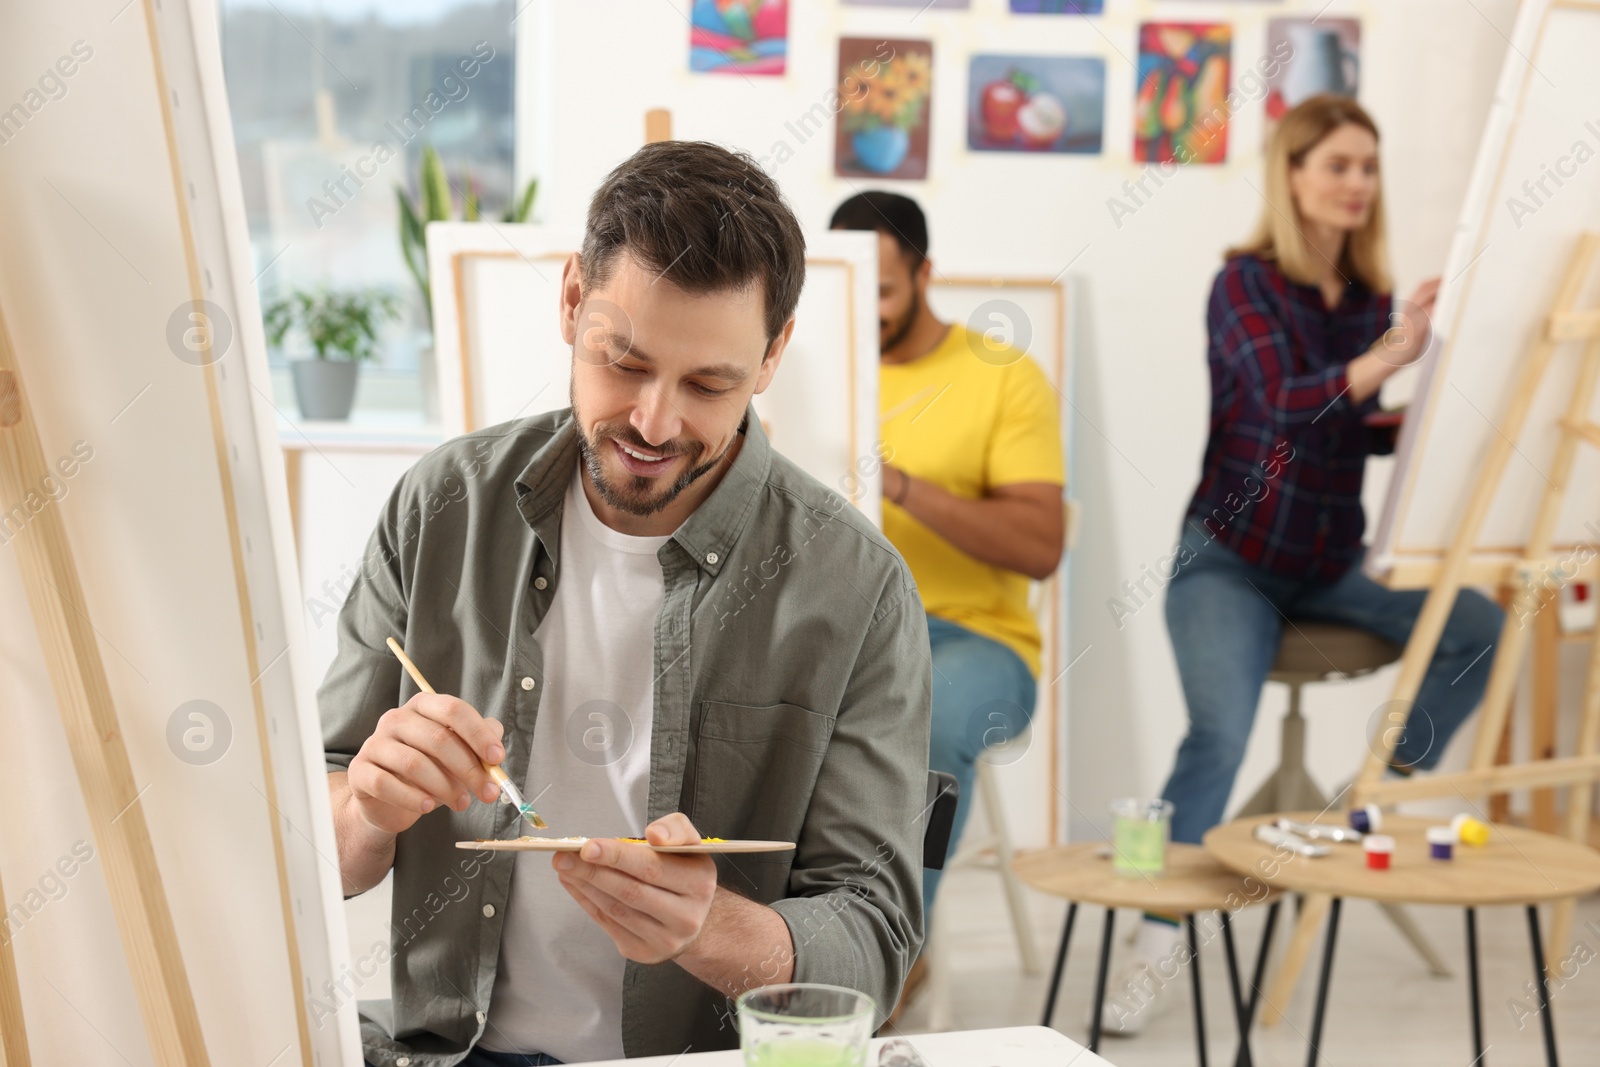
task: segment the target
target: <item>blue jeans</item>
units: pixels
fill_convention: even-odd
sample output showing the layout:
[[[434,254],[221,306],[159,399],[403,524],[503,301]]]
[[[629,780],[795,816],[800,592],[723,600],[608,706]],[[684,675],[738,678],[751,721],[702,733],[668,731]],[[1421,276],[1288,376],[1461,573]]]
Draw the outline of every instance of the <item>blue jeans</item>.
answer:
[[[545,1067],[545,1065],[558,1065],[562,1062],[542,1054],[512,1054],[495,1052],[481,1048],[473,1048],[457,1067]],[[365,1067],[374,1067],[369,1062]]]
[[[1262,688],[1275,657],[1285,618],[1339,623],[1370,631],[1398,644],[1406,643],[1427,594],[1427,590],[1391,590],[1362,575],[1359,560],[1334,583],[1310,583],[1278,576],[1250,564],[1226,547],[1191,529],[1185,531],[1176,574],[1167,590],[1165,614],[1188,709],[1189,728],[1162,796],[1174,803],[1172,839],[1196,844],[1221,818],[1248,740]],[[1477,706],[1485,689],[1503,618],[1500,608],[1480,594],[1464,588],[1456,601],[1390,762],[1400,769],[1430,769],[1436,764],[1452,735]],[[1369,728],[1369,715],[1350,728]]]
[[[1036,697],[1036,681],[1024,660],[1008,646],[931,614],[927,618],[932,661],[932,723],[929,760],[930,769],[950,773],[956,778],[960,791],[949,845],[953,853],[971,808],[977,760],[984,750],[1017,738],[1029,725]],[[924,915],[930,914],[942,871],[923,870]],[[1020,746],[1003,758],[1018,759],[1025,749]]]

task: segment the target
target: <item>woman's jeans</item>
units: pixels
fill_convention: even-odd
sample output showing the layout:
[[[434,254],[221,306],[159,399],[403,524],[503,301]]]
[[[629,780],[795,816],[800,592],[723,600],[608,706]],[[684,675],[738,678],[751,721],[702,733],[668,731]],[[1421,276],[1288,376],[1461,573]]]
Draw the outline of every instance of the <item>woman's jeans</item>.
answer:
[[[989,756],[995,762],[1015,761],[1025,753],[1025,744],[1010,744],[1028,728],[1036,697],[1036,681],[1024,660],[1008,646],[931,614],[927,618],[932,661],[932,721],[929,768],[954,775],[960,790],[949,846],[953,853],[971,808],[977,760],[984,751],[1003,744],[1007,747]],[[942,871],[924,869],[923,877],[925,926],[930,914]]]
[[[1165,614],[1188,709],[1189,728],[1162,796],[1174,803],[1172,838],[1198,844],[1206,830],[1220,822],[1248,741],[1260,696],[1287,620],[1322,621],[1360,628],[1402,645],[1407,641],[1428,590],[1390,590],[1363,575],[1359,559],[1337,582],[1318,584],[1282,577],[1254,566],[1224,546],[1191,529],[1185,531],[1176,574],[1167,590]],[[1477,592],[1464,589],[1459,594],[1390,762],[1399,769],[1432,769],[1453,734],[1477,706],[1485,690],[1503,618],[1501,609]],[[1341,728],[1370,730],[1379,705],[1341,723]]]

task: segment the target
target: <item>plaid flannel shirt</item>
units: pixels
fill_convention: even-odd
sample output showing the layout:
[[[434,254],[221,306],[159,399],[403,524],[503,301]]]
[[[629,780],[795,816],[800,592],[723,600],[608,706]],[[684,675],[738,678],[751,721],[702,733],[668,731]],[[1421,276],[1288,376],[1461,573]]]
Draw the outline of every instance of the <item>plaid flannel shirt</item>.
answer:
[[[1347,363],[1370,348],[1388,328],[1392,299],[1351,280],[1337,308],[1327,309],[1318,286],[1294,283],[1272,262],[1246,254],[1229,259],[1214,282],[1208,308],[1209,362],[1212,390],[1209,432],[1199,483],[1185,516],[1187,525],[1226,545],[1243,559],[1272,573],[1319,582],[1336,581],[1361,554],[1364,523],[1361,495],[1366,456],[1394,451],[1395,430],[1369,428],[1362,419],[1378,409],[1377,396],[1355,404],[1348,395]]]

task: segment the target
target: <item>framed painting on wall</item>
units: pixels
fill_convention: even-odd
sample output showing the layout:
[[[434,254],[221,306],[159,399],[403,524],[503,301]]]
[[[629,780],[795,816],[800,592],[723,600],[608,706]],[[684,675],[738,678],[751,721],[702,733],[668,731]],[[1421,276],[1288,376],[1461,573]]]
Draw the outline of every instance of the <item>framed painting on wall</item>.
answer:
[[[884,40],[869,38],[842,38],[839,49],[839,79],[840,111],[836,121],[835,172],[844,177],[921,179],[927,178],[932,66],[932,42],[917,40]]]
[[[1226,101],[1229,91],[1232,29],[1224,23],[1147,22],[1140,26],[1134,156],[1135,162],[1220,163],[1226,161],[1229,114]]]
[[[970,60],[968,96],[968,148],[974,151],[993,151],[1097,154],[1102,151],[1105,86],[1105,60],[1093,57],[977,55]]]
[[[691,16],[690,68],[695,72],[739,74],[780,75],[786,71],[788,8],[787,0],[695,0]]]

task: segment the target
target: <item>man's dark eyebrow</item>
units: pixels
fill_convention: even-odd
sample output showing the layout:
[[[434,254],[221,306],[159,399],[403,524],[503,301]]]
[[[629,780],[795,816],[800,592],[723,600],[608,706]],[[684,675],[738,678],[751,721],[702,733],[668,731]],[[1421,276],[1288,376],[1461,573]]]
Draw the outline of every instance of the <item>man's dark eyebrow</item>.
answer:
[[[689,371],[687,376],[717,378],[735,383],[745,380],[749,373],[747,369],[732,363],[716,363],[695,368]],[[614,348],[621,349],[625,355],[650,365],[655,365],[655,359],[631,343],[630,339],[623,335],[613,333],[608,335],[608,341]]]

